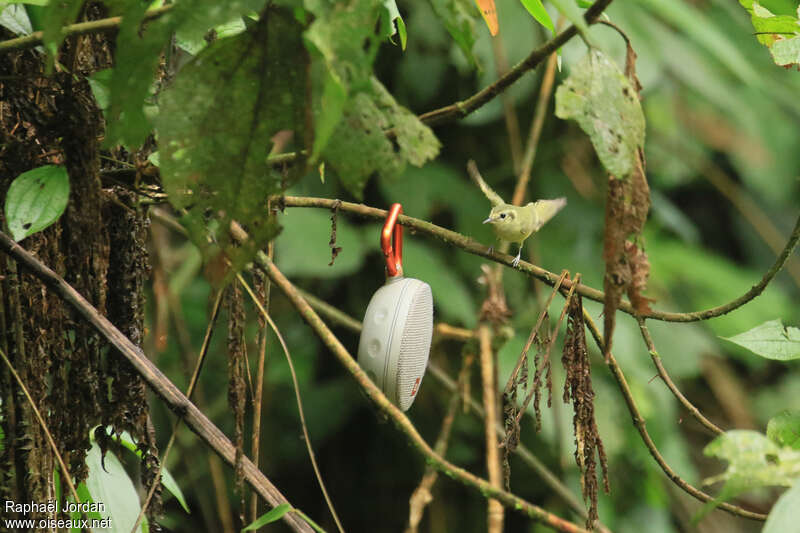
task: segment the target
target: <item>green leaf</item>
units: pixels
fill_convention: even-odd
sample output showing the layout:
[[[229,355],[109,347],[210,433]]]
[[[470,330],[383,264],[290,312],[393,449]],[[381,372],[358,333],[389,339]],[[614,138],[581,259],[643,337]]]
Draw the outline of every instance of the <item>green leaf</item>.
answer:
[[[4,27],[16,35],[28,35],[33,31],[25,6],[14,4],[3,7],[3,4],[0,4],[0,26]]]
[[[95,72],[88,79],[89,84],[98,107],[102,110],[106,110],[108,108],[110,100],[110,92],[113,75],[113,69],[109,68]]]
[[[800,329],[793,327],[784,327],[780,320],[776,319],[764,323],[748,331],[732,337],[721,337],[724,339],[748,349],[756,354],[769,359],[785,361],[789,360],[800,359]]]
[[[391,40],[394,35],[399,35],[401,49],[405,51],[407,37],[405,24],[397,7],[395,0],[382,0],[382,6],[383,12],[381,18],[382,34]]]
[[[167,468],[164,466],[161,471],[161,483],[176,499],[184,510],[189,514],[190,511],[182,491],[174,478]],[[140,458],[142,457],[142,451],[135,442],[132,437],[127,431],[123,431],[119,438],[119,442],[126,448],[135,454]]]
[[[475,17],[478,13],[469,1],[465,0],[432,0],[431,4],[435,13],[439,18],[453,39],[460,48],[467,60],[473,65],[477,64],[473,51],[473,47],[476,41],[475,26]]]
[[[157,120],[162,181],[174,207],[190,210],[182,221],[188,228],[193,241],[211,257],[219,251],[208,246],[208,228],[205,219],[208,210],[215,213],[216,229],[215,242],[233,262],[234,270],[244,264],[275,232],[275,226],[266,209],[267,197],[280,191],[305,171],[305,163],[300,160],[283,172],[267,164],[267,158],[277,141],[281,150],[298,152],[307,148],[306,115],[307,57],[301,38],[302,28],[288,9],[270,8],[257,25],[240,35],[213,43],[184,68],[173,85],[161,95],[161,111]],[[247,227],[251,239],[248,247],[232,246],[228,232],[229,224],[234,220]]]
[[[796,450],[800,450],[800,411],[795,411],[785,410],[768,421],[766,436],[779,445],[788,447]]]
[[[774,61],[777,65],[785,67],[797,64],[800,64],[800,36],[791,38],[779,40],[774,43],[770,49]],[[800,31],[800,25],[797,30]]]
[[[645,125],[644,115],[636,92],[627,78],[622,74],[614,63],[598,50],[592,50],[573,68],[569,76],[556,90],[556,114],[559,118],[576,120],[582,129],[588,134],[601,161],[608,172],[621,179],[625,179],[634,169],[638,150],[644,145]]]
[[[100,512],[104,518],[111,517],[111,532],[130,532],[135,522],[139,512],[140,506],[139,498],[133,483],[117,457],[111,452],[107,452],[102,461],[101,451],[97,443],[92,443],[92,447],[87,454],[86,461],[89,473],[86,483],[93,500],[104,504],[105,510]],[[140,526],[140,531],[144,531],[144,527]]]
[[[772,508],[762,531],[762,533],[796,533],[800,532],[800,523],[798,520],[797,510],[800,509],[800,478],[790,489],[783,493]]]
[[[278,505],[268,512],[261,516],[253,522],[240,531],[250,531],[259,529],[265,525],[276,521],[282,518],[288,512],[292,511],[291,505],[287,503],[283,503]]]
[[[355,196],[360,198],[365,184],[374,173],[387,177],[400,175],[408,162],[416,166],[422,166],[427,160],[435,158],[441,145],[430,129],[426,126],[411,112],[398,104],[382,84],[373,78],[371,91],[359,93],[348,102],[344,117],[325,149],[324,156],[338,176],[343,185]],[[391,129],[394,133],[394,139],[390,140],[385,133]]]
[[[138,147],[152,131],[152,124],[145,113],[144,104],[153,92],[154,77],[164,49],[173,34],[179,31],[190,35],[203,34],[210,29],[230,21],[236,17],[260,9],[264,4],[263,0],[231,0],[224,2],[213,0],[188,0],[176,3],[174,8],[169,12],[143,26],[142,21],[148,6],[147,2],[129,1],[122,14],[122,23],[117,37],[114,72],[111,85],[111,99],[108,115],[105,145],[111,147],[121,144],[128,147]]]
[[[555,33],[554,25],[541,0],[521,0],[522,4],[535,20],[548,29],[553,33]],[[580,16],[580,20],[584,20],[582,16]]]
[[[18,176],[11,184],[7,193],[5,203],[5,214],[7,223],[13,238],[18,242],[27,237],[46,228],[56,221],[64,211],[68,203],[70,190],[68,174],[63,166],[48,165],[28,171]]]
[[[734,430],[726,432],[707,445],[704,451],[705,455],[729,462],[726,472],[705,481],[706,484],[722,481],[726,481],[726,492],[732,496],[751,489],[769,486],[791,486],[800,475],[800,452],[787,447],[781,447],[761,433],[748,430]]]
[[[382,6],[368,0],[352,0],[347,4],[340,2],[332,5],[316,0],[309,0],[305,6],[314,12],[317,18],[304,34],[306,45],[315,58],[322,60],[312,62],[312,79],[314,91],[313,107],[315,127],[315,136],[310,162],[316,162],[342,119],[348,97],[369,87],[373,61],[378,50],[378,41],[372,31]]]

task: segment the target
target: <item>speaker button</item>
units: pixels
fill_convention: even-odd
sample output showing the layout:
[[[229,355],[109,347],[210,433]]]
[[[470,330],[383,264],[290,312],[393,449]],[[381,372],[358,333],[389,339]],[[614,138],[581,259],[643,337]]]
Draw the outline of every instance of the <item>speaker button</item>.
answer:
[[[374,322],[377,324],[382,324],[386,319],[388,313],[386,308],[381,308],[376,311],[374,318]]]
[[[375,357],[379,354],[381,347],[381,343],[379,339],[374,339],[369,342],[367,348],[368,353],[371,357]]]

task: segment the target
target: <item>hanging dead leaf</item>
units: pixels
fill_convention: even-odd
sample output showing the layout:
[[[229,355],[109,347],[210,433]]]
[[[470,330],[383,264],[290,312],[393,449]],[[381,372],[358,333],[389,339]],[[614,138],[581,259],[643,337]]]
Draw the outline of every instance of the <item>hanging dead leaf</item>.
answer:
[[[499,24],[494,0],[475,0],[483,18],[487,25],[492,36],[498,35],[499,30]]]

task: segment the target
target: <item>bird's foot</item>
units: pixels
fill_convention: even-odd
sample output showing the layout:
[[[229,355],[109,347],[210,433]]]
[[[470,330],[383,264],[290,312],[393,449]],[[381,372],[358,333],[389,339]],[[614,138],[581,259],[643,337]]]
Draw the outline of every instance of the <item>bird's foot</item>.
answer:
[[[493,254],[494,250],[494,246],[489,246],[487,252],[489,254]]]
[[[514,267],[518,267],[520,262],[521,254],[521,249],[520,251],[517,255],[512,261],[512,266]]]

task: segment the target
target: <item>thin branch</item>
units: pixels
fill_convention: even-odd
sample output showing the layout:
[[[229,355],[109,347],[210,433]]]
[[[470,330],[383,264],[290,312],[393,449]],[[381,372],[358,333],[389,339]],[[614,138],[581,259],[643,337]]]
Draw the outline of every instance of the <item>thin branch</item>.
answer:
[[[64,461],[41,413],[35,403],[26,386],[6,355],[4,351],[0,350],[0,355],[22,391],[43,431],[52,450],[58,462],[62,473],[61,478],[65,480],[72,496],[77,504],[81,502],[76,489],[72,481],[70,472]],[[86,528],[91,533],[91,529]]]
[[[430,126],[439,125],[466,116],[484,105],[495,97],[520,78],[526,72],[535,68],[543,61],[578,33],[575,26],[569,26],[568,28],[532,52],[503,76],[493,83],[467,99],[420,115],[419,119]],[[588,25],[593,23],[613,0],[597,0],[583,15]]]
[[[100,33],[118,30],[123,22],[122,17],[118,16],[108,18],[78,23],[69,25],[62,28],[61,32],[62,38],[65,38],[93,33]],[[12,50],[20,50],[32,48],[43,44],[43,31],[37,31],[28,35],[0,42],[0,54]],[[165,5],[165,6],[147,11],[144,16],[143,23],[160,17],[171,10],[175,4]]]
[[[705,417],[700,410],[696,407],[684,396],[671,379],[662,363],[644,319],[637,317],[637,320],[644,342],[661,378],[673,394],[697,421],[707,429],[716,435],[725,432]]]
[[[634,401],[632,393],[621,369],[614,358],[613,354],[609,353],[607,364],[620,389],[632,418],[633,423],[651,455],[671,481],[690,495],[703,502],[717,502],[716,498],[698,489],[681,478],[666,462],[660,453],[645,427],[645,420],[641,415]],[[754,520],[765,521],[767,517],[765,514],[749,511],[738,506],[726,502],[718,503],[718,508],[735,515]],[[605,345],[603,337],[588,312],[583,308],[584,321],[589,328],[598,347],[602,352]]]
[[[504,391],[504,395],[510,394],[516,382],[518,374],[523,364],[527,357],[528,352],[542,324],[548,309],[554,297],[564,280],[568,276],[568,271],[564,270],[559,278],[556,282],[548,298],[542,307],[536,322],[530,333],[528,338],[521,352],[514,369],[508,379]]]
[[[277,337],[286,357],[292,379],[303,435],[309,457],[311,462],[318,482],[325,500],[340,533],[345,533],[334,507],[323,480],[311,443],[305,418],[297,377],[291,356],[288,348],[283,337],[274,322],[243,277],[237,273],[237,278],[253,301],[264,319],[269,325]]]
[[[462,392],[469,378],[470,370],[475,358],[474,354],[470,352],[464,356],[461,369],[459,373],[457,384],[451,391],[451,395],[446,413],[443,419],[439,434],[434,446],[434,451],[441,456],[444,456],[447,450],[454,420],[462,400]],[[419,484],[412,494],[409,500],[409,524],[404,533],[416,533],[426,507],[432,500],[431,489],[438,478],[439,472],[428,465]]]
[[[554,84],[558,55],[554,52],[548,58],[542,80],[524,155],[512,199],[512,204],[520,206],[524,203],[532,168],[537,151],[538,144],[542,131],[548,105]]]
[[[480,351],[480,360],[483,406],[486,414],[484,423],[485,429],[486,461],[488,477],[491,486],[500,489],[503,485],[503,477],[500,464],[499,448],[496,434],[494,428],[498,421],[497,408],[497,395],[494,359],[494,354],[491,346],[492,340],[491,332],[488,324],[482,323],[477,329]],[[487,503],[488,507],[487,516],[487,533],[501,533],[503,529],[504,511],[502,504],[496,499],[490,498]]]
[[[187,388],[186,397],[191,400],[210,345],[210,342],[218,314],[223,293],[220,289],[215,298],[199,355],[196,362],[194,370]],[[156,489],[161,482],[161,475],[167,459],[176,439],[178,430],[182,419],[179,416],[174,422],[169,440],[162,454],[156,474],[135,522],[130,533],[135,533],[139,530],[139,526],[154,495]]]
[[[760,295],[784,265],[800,240],[800,216],[798,218],[793,231],[781,253],[759,282],[741,296],[720,306],[699,311],[681,313],[655,310],[641,316],[645,318],[673,322],[689,322],[700,321],[724,315],[742,306]],[[447,244],[496,262],[512,266],[512,256],[495,253],[489,253],[486,247],[471,238],[423,220],[400,214],[397,222],[418,232],[438,238]],[[331,209],[335,202],[339,210],[378,220],[384,220],[387,214],[385,210],[354,203],[323,198],[286,196],[282,198],[284,207],[309,207]],[[557,274],[521,260],[517,269],[528,275],[538,279],[553,287],[559,278]],[[578,284],[576,291],[584,297],[602,303],[606,299],[603,292],[583,284]],[[638,316],[628,301],[622,301],[618,309],[633,316]],[[565,280],[562,285],[566,289],[571,289],[573,281]]]
[[[102,315],[81,295],[63,279],[4,233],[0,231],[0,248],[12,258],[26,267],[30,272],[58,294],[79,312],[122,356],[126,358],[148,384],[178,416],[183,417],[187,425],[223,459],[231,465],[235,464],[235,448],[228,438],[192,403],[175,386],[147,357],[138,346],[133,343]],[[246,478],[252,487],[273,507],[288,502],[281,492],[246,458],[242,458],[243,466]],[[311,527],[294,513],[287,513],[283,518],[294,530],[309,533],[313,532]]]
[[[263,253],[258,252],[255,259],[257,265],[262,268],[276,286],[283,292],[320,339],[354,378],[360,387],[370,399],[395,425],[408,439],[413,447],[425,457],[429,464],[463,484],[475,489],[488,498],[493,498],[533,519],[557,530],[567,532],[581,532],[585,530],[511,493],[493,487],[487,480],[474,475],[470,472],[449,462],[434,451],[419,434],[409,419],[374,384],[339,340],[296,290],[294,286]],[[243,231],[233,228],[235,238],[243,241],[248,238]]]

